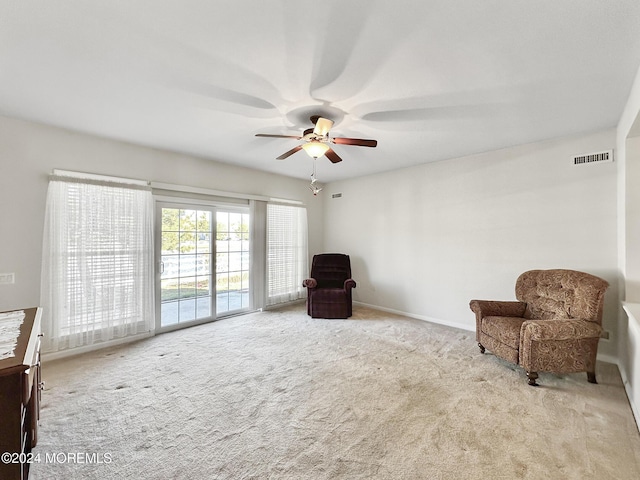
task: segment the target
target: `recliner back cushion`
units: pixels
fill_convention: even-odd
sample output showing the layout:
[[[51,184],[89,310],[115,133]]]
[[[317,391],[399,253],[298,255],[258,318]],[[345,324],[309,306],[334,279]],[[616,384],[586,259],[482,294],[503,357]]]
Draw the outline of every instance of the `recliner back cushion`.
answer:
[[[343,288],[345,280],[351,278],[350,260],[348,255],[340,254],[320,254],[313,257],[311,277],[317,280],[318,288]]]
[[[529,319],[580,318],[594,322],[601,323],[603,294],[609,284],[598,277],[582,272],[570,270],[556,269],[552,270],[534,270],[523,273],[516,282],[516,299],[527,304],[524,316]]]

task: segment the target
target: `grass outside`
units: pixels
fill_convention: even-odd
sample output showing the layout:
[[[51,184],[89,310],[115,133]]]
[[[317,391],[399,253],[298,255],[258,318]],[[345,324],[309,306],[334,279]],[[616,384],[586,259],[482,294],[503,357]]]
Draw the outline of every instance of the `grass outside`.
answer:
[[[161,292],[161,301],[164,302],[176,300],[181,299],[185,299],[192,298],[198,296],[209,296],[210,294],[209,289],[198,289],[194,287],[185,287],[184,284],[182,290],[176,285],[175,287],[163,288]]]
[[[192,298],[203,296],[208,296],[212,293],[209,288],[202,285],[203,282],[192,282],[179,284],[177,281],[173,284],[164,283],[161,292],[161,302]],[[247,288],[247,278],[243,279],[245,284],[243,289],[241,274],[236,276],[222,278],[217,281],[217,293],[228,291],[239,291]]]

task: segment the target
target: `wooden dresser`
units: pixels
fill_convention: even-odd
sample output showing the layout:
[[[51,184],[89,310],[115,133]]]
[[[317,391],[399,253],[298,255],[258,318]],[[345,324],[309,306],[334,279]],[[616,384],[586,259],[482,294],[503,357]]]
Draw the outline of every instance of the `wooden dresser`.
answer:
[[[4,454],[0,463],[0,480],[27,479],[30,465],[26,460],[30,457],[31,449],[36,445],[41,387],[40,360],[41,308],[24,309],[25,317],[21,325],[14,352],[15,356],[0,360],[0,455]],[[7,453],[12,455],[7,463]]]

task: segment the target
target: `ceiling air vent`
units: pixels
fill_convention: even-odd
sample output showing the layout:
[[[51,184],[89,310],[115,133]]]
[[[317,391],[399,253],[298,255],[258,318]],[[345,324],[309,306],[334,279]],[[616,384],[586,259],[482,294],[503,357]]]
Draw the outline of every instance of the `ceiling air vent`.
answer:
[[[573,157],[573,164],[578,165],[592,163],[608,162],[609,163],[613,162],[613,150],[604,151],[593,153],[578,155]]]

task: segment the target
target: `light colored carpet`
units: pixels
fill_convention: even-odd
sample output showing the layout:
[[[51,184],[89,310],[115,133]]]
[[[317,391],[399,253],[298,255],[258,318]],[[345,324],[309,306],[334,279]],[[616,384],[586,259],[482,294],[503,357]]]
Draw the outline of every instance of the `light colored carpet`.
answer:
[[[43,395],[39,443],[33,454],[41,454],[41,463],[32,465],[32,480],[71,479],[341,479],[640,479],[640,438],[616,368],[610,364],[597,364],[599,386],[587,383],[586,374],[564,375],[541,374],[541,388],[528,387],[522,370],[478,350],[472,333],[357,307],[351,320],[322,320],[306,317],[303,304],[279,310],[252,314],[162,335],[133,344],[43,364],[43,374],[48,386]],[[54,456],[63,463],[44,462]]]

